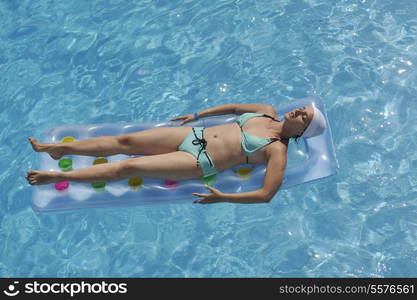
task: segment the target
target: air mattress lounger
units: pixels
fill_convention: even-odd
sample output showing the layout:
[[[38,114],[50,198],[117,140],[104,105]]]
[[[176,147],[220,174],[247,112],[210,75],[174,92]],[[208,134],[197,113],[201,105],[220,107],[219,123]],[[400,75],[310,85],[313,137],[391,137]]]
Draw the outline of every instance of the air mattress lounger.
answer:
[[[216,175],[205,178],[180,181],[176,182],[152,178],[132,178],[110,183],[97,183],[93,184],[70,182],[64,182],[33,187],[32,204],[34,211],[56,211],[87,208],[112,207],[147,204],[184,203],[191,203],[197,199],[192,193],[206,193],[205,184],[209,184],[226,193],[238,193],[262,188],[266,165],[259,165],[245,164],[221,172]],[[284,114],[298,107],[313,105],[323,112],[328,126],[322,134],[313,138],[303,139],[305,151],[301,154],[307,158],[295,164],[287,167],[281,189],[285,189],[300,184],[327,177],[335,174],[338,167],[331,135],[331,131],[323,103],[317,98],[307,98],[276,106],[278,117],[282,120]],[[43,142],[69,142],[99,136],[106,136],[123,134],[152,128],[161,127],[179,126],[179,121],[170,121],[162,123],[126,123],[83,125],[67,125],[52,127],[44,133]],[[93,164],[111,162],[131,158],[127,155],[117,155],[106,157],[94,157],[70,155],[54,161],[47,153],[40,153],[39,170],[63,171],[85,167]],[[223,115],[203,118],[183,125],[192,127],[201,126],[208,127],[235,122],[238,115]]]

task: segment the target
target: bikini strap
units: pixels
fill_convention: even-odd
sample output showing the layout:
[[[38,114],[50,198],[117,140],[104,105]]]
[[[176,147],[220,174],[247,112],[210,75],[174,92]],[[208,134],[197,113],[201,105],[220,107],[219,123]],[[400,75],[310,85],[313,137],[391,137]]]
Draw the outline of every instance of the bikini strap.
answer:
[[[265,114],[263,114],[263,117],[267,117],[277,122],[281,122],[281,121],[276,119],[269,115]]]

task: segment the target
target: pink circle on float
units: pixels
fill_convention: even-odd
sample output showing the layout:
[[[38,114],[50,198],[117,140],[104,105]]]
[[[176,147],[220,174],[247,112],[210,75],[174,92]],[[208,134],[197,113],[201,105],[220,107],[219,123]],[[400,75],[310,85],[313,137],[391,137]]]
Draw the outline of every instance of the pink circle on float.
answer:
[[[177,181],[167,180],[165,180],[165,185],[169,187],[170,188],[174,188],[174,190],[177,186],[176,183],[177,185]]]
[[[55,189],[59,191],[61,191],[67,189],[69,186],[69,182],[63,181],[65,182],[59,182],[55,183]]]

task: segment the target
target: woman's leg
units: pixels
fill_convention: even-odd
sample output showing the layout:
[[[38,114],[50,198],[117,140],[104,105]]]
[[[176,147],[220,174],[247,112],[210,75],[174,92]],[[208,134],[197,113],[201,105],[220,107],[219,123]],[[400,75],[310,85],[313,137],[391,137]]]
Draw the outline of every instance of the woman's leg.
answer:
[[[73,142],[69,143],[39,143],[35,138],[29,138],[29,142],[30,141],[34,150],[38,152],[48,152],[53,159],[60,159],[62,156],[72,154],[78,155],[97,156],[108,156],[121,153],[122,150],[118,141],[117,136],[102,136]]]
[[[134,177],[138,176],[150,178],[158,178],[172,180],[182,180],[201,177],[203,174],[201,170],[197,165],[196,160],[191,154],[181,151],[163,154],[146,156],[110,163],[96,165],[74,170],[67,172],[48,172],[33,170],[28,171],[27,179],[30,184],[35,185],[39,185],[62,181],[86,182],[90,183],[97,182],[108,182],[117,181],[126,178]]]
[[[124,154],[131,155],[135,154],[150,155],[167,153],[175,151],[190,131],[191,127],[164,127],[160,128],[155,128],[117,136],[104,136],[91,138],[68,143],[39,143],[35,138],[28,138],[34,150],[38,152],[48,152],[53,159],[58,159],[65,155],[69,155],[108,156],[118,154]]]

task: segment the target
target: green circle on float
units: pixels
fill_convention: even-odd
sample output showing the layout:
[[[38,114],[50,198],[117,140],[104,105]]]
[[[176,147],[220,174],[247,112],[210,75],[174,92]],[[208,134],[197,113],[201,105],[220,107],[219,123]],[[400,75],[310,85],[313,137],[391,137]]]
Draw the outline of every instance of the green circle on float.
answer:
[[[58,164],[60,168],[64,171],[68,171],[72,170],[72,159],[68,158],[62,158],[59,162]]]
[[[204,176],[206,177],[201,177],[201,179],[205,184],[210,186],[214,186],[216,181],[216,175],[218,174],[212,174],[214,175]]]
[[[104,188],[106,184],[107,183],[93,183],[91,184],[93,188]]]

